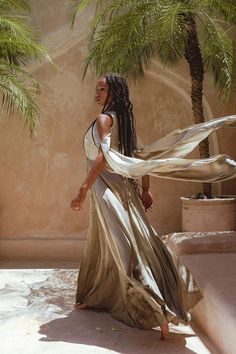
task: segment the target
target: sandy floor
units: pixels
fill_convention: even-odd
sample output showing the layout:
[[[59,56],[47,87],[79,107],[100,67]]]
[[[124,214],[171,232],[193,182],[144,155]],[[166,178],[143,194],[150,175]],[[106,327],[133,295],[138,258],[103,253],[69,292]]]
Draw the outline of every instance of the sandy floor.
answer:
[[[68,269],[77,265],[57,264],[57,268],[62,267],[65,269],[56,269],[53,262],[43,266],[37,263],[37,270],[35,265],[25,263],[17,264],[14,269],[12,262],[0,262],[1,269],[0,274],[0,301],[1,305],[0,318],[0,354],[16,354],[20,353],[25,354],[48,353],[62,354],[73,353],[95,353],[152,354],[172,353],[176,354],[205,353],[217,353],[208,338],[195,328],[188,326],[171,327],[171,331],[168,341],[159,341],[160,333],[159,328],[147,331],[129,327],[113,319],[108,313],[85,310],[78,311],[73,308],[77,274],[77,269]]]

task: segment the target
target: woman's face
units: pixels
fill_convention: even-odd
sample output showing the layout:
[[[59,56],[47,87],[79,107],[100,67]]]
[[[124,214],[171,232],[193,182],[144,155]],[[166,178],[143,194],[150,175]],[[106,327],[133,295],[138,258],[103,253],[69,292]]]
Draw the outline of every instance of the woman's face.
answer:
[[[106,101],[106,99],[108,104],[110,103],[112,99],[111,94],[110,96],[107,101],[109,89],[109,87],[106,81],[106,78],[104,77],[100,77],[98,81],[96,86],[96,90],[95,99],[98,104],[102,106],[105,104]]]

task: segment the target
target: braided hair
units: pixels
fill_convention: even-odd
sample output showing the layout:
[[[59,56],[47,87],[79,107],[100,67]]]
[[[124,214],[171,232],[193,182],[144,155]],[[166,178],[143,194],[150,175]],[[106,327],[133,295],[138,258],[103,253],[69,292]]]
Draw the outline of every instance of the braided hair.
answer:
[[[133,113],[133,106],[129,99],[129,92],[127,83],[125,79],[121,75],[112,73],[113,74],[107,74],[104,76],[108,85],[108,94],[107,99],[103,107],[102,113],[106,113],[110,110],[114,110],[116,112],[118,124],[118,128],[119,148],[121,153],[127,156],[132,156],[133,152],[136,148],[136,136],[135,121]],[[108,101],[110,94],[112,98],[111,104],[108,104]]]

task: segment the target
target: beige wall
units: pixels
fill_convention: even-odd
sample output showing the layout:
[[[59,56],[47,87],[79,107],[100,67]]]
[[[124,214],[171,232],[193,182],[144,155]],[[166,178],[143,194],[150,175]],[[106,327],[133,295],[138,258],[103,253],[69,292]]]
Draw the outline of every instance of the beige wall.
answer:
[[[15,116],[9,120],[1,119],[0,142],[1,153],[0,192],[0,235],[4,238],[12,237],[17,238],[23,236],[33,238],[75,236],[88,225],[89,200],[86,201],[83,211],[76,213],[69,209],[70,201],[75,195],[85,175],[86,161],[82,146],[83,132],[99,111],[93,99],[95,79],[89,76],[81,83],[81,63],[86,51],[86,26],[89,15],[88,11],[78,19],[75,30],[71,32],[65,22],[65,0],[32,0],[34,11],[34,20],[42,32],[43,41],[51,48],[51,53],[58,67],[57,73],[53,74],[48,65],[32,64],[31,68],[42,85],[42,94],[40,99],[41,115],[37,138],[31,140],[22,120]],[[184,63],[173,70],[164,69],[155,61],[145,77],[137,86],[130,86],[131,96],[134,104],[138,131],[144,142],[151,142],[176,128],[192,124],[192,119],[188,70]],[[152,178],[152,189],[155,199],[155,207],[149,214],[151,223],[163,233],[181,230],[180,207],[179,197],[193,194],[201,189],[200,184],[178,182]],[[211,81],[208,77],[205,87],[205,114],[209,118],[235,113],[236,99],[226,106],[219,102]],[[236,131],[232,129],[224,129],[213,138],[212,150],[216,153],[226,152],[236,159]],[[236,194],[235,180],[223,184],[223,193]],[[217,185],[216,190],[220,191],[221,186]],[[196,151],[192,156],[198,156]]]

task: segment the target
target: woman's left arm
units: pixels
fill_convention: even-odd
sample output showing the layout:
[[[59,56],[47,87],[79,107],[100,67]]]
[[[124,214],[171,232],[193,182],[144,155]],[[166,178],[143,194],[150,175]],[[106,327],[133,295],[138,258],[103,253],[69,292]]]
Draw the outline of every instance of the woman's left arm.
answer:
[[[92,166],[88,172],[86,177],[80,188],[77,197],[72,200],[71,205],[70,207],[74,210],[78,210],[82,209],[83,204],[86,198],[88,190],[90,189],[92,185],[103,170],[105,166],[106,162],[106,160],[101,150],[99,150],[97,157],[94,161]],[[97,127],[99,136],[101,140],[101,142],[110,131],[110,128],[112,124],[112,120],[108,115],[102,114],[97,118]]]

